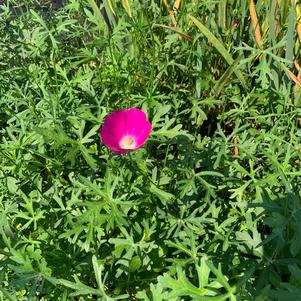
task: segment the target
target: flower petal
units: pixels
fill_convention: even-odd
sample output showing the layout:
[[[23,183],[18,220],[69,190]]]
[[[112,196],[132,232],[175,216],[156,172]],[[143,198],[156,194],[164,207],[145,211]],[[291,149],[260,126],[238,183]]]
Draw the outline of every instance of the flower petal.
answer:
[[[110,132],[115,138],[115,139],[119,140],[125,135],[126,127],[126,114],[124,110],[116,110],[110,114],[105,118],[104,123],[102,128],[102,132]]]
[[[123,154],[130,151],[133,151],[141,147],[145,142],[151,131],[152,127],[151,123],[147,119],[146,114],[142,111],[135,108],[130,108],[132,109],[114,111],[105,118],[104,123],[100,130],[100,134],[102,142],[115,153]],[[122,143],[122,139],[127,136],[132,137],[135,141],[136,145],[132,148],[125,148],[121,147]]]
[[[141,147],[145,142],[149,135],[152,129],[152,126],[150,122],[146,121],[146,122],[142,131],[141,130],[138,136],[136,136],[136,149]]]
[[[147,121],[145,112],[142,111],[138,109],[133,108],[125,111],[126,115],[126,134],[136,136],[143,130],[145,126]]]

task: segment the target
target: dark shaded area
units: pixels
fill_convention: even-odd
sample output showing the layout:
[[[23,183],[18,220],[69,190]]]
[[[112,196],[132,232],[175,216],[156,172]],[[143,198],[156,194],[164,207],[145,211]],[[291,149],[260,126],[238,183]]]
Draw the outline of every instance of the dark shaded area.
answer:
[[[47,14],[50,10],[54,9],[54,10],[62,8],[64,5],[68,3],[68,0],[40,0],[39,2],[33,9]],[[112,26],[109,19],[108,15],[104,7],[101,8],[101,13],[104,19],[104,20],[108,27],[110,32],[112,31]],[[23,9],[25,3],[23,3],[23,7],[21,4],[17,9],[13,6],[13,14],[17,16],[26,11],[26,9]],[[104,1],[100,0],[95,0],[98,6],[102,5]],[[0,0],[0,5],[6,4],[7,2],[8,1],[2,0]]]
[[[68,1],[69,0],[50,0],[52,1],[46,0],[40,0],[42,1],[38,1],[40,2],[40,6],[42,7],[44,6],[48,6],[54,8],[59,8],[65,5]],[[0,4],[3,5],[1,4],[5,4],[8,2],[4,0],[0,0]],[[98,2],[100,2],[99,0]]]

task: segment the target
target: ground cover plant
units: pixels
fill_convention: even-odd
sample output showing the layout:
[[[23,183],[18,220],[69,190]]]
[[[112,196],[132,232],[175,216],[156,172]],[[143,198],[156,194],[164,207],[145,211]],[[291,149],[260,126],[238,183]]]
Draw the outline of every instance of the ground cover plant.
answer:
[[[301,293],[301,223],[300,178],[301,131],[300,4],[296,1],[277,0],[239,1],[230,0],[158,1],[125,0],[121,1],[69,0],[61,8],[46,1],[2,1],[0,8],[0,240],[0,300],[298,300]],[[153,128],[143,147],[123,155],[113,152],[101,143],[99,131],[107,115],[115,111],[136,108],[145,112]]]

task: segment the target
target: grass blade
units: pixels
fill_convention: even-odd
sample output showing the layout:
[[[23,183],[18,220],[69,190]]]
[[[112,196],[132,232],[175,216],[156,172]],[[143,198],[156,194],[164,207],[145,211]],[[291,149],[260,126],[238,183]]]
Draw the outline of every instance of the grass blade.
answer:
[[[297,24],[296,28],[298,36],[299,41],[301,44],[301,10],[299,5],[297,3],[296,8]]]
[[[285,59],[291,61],[291,66],[292,64],[292,63],[294,51],[295,37],[294,38],[295,28],[295,6],[293,5],[291,5],[289,13],[288,22],[288,27],[286,37],[287,42],[286,43],[286,50]]]
[[[155,26],[161,27],[167,29],[168,29],[178,34],[183,38],[191,42],[193,41],[193,38],[187,34],[179,30],[178,28],[174,27],[161,24],[155,24]]]
[[[189,16],[189,17],[192,21],[206,37],[212,44],[220,53],[229,65],[231,65],[235,62],[234,60],[222,43],[215,37],[213,33],[211,33],[209,29],[208,29],[198,20],[194,17],[193,16]],[[236,69],[232,71],[234,72],[244,88],[247,89],[247,86],[244,78],[243,75],[240,70]]]
[[[132,18],[132,12],[131,7],[129,1],[130,0],[122,0],[122,4],[124,8],[129,16],[130,17]]]
[[[88,0],[88,2],[94,13],[97,18],[98,22],[102,22],[105,21],[110,31],[111,31],[111,26],[115,27],[116,25],[116,21],[114,15],[115,13],[112,7],[111,2],[110,0],[104,1],[103,2],[103,7],[101,11],[100,9],[96,3],[95,0]]]
[[[222,91],[224,87],[230,79],[235,70],[242,58],[242,55],[239,55],[235,60],[229,67],[215,85],[213,89],[215,92],[216,97],[218,97]]]
[[[178,10],[180,6],[181,0],[176,0],[174,4],[173,9],[177,11]]]
[[[175,27],[177,25],[177,21],[176,21],[174,12],[170,7],[166,0],[163,0],[163,2],[170,16],[170,18],[172,22],[172,23]]]
[[[226,13],[227,1],[222,0],[219,2],[218,9],[218,24],[221,29],[226,30]]]
[[[262,40],[261,35],[259,22],[257,16],[256,7],[254,1],[255,0],[249,0],[249,7],[251,19],[252,25],[255,35],[255,39],[257,44],[260,49],[262,49]]]
[[[269,9],[269,32],[268,30],[269,39],[272,45],[275,45],[276,43],[276,38],[277,34],[276,27],[276,22],[278,14],[277,6],[277,2],[276,0],[272,0],[271,3],[271,5]]]

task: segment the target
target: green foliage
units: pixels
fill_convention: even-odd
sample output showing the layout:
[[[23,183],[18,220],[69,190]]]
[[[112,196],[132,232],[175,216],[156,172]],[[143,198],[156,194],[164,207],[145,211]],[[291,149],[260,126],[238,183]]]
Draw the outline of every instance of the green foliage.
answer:
[[[292,81],[293,67],[300,58],[300,42],[295,31],[298,6],[288,1],[257,1],[256,8],[262,32],[263,50],[257,46],[248,10],[248,1],[175,1],[181,6],[165,1],[103,1],[101,8],[96,0],[70,0],[60,10],[50,6],[49,1],[11,1],[0,6],[0,288],[0,300],[204,300],[298,300],[301,292],[300,160],[301,148],[300,121],[300,87]],[[122,156],[113,154],[101,144],[98,131],[106,115],[114,110],[138,106],[147,113],[154,128],[145,146],[133,153]],[[275,25],[275,9],[279,15]]]

